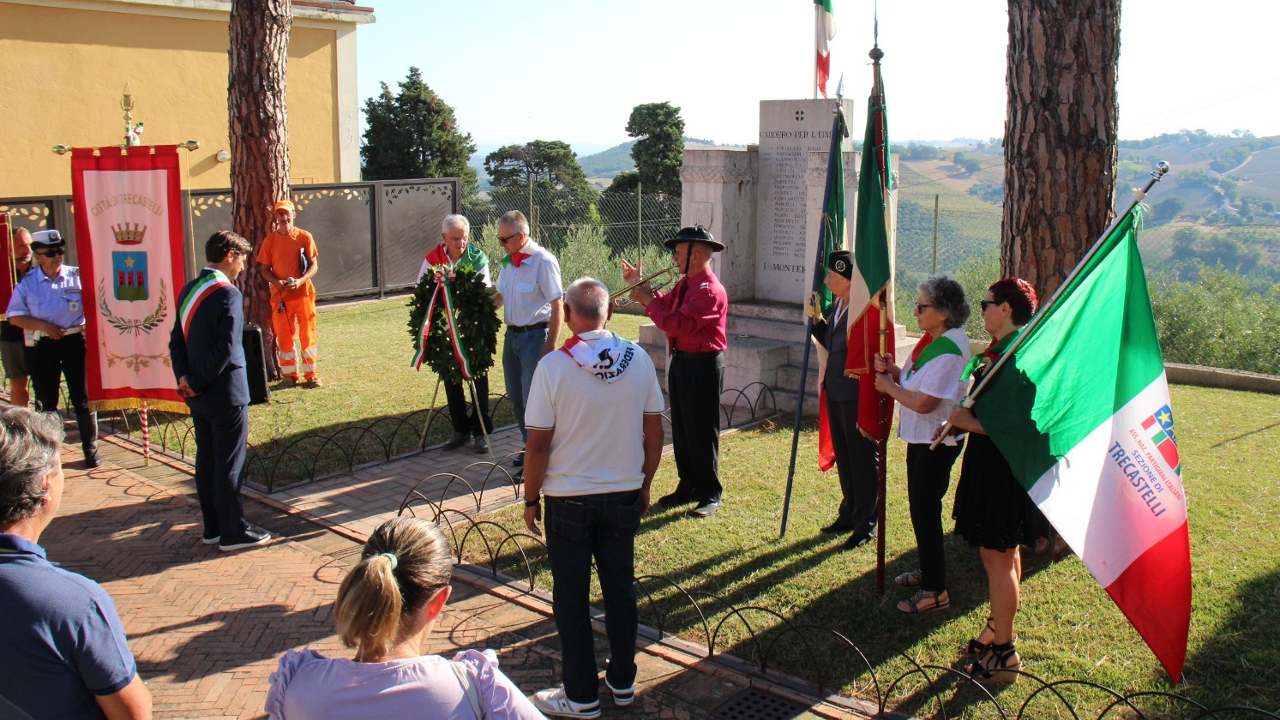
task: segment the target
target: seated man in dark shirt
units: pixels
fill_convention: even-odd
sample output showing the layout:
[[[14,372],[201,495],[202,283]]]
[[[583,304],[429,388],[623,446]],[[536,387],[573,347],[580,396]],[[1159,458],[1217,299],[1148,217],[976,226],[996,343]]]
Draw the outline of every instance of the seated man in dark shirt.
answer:
[[[83,576],[52,566],[37,541],[59,510],[64,484],[60,455],[62,431],[58,421],[24,408],[0,409],[0,609],[0,635],[6,647],[0,654],[0,708],[9,717],[14,707],[34,719],[103,718],[110,720],[151,719],[152,697],[136,671],[136,664],[110,596],[97,584]]]

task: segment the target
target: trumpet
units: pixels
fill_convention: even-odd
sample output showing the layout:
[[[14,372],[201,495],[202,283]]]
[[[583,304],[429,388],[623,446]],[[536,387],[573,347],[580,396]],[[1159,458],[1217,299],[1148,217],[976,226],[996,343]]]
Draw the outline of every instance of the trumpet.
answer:
[[[631,291],[638,287],[646,285],[651,283],[659,278],[663,278],[653,289],[659,291],[675,284],[680,275],[678,268],[673,265],[643,278],[628,286],[611,294],[609,299],[616,307],[622,307],[635,302],[628,297]]]

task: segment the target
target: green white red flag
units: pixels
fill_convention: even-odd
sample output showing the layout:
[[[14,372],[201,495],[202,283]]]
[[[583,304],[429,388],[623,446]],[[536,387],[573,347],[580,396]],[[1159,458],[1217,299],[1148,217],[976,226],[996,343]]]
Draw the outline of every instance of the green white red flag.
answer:
[[[822,313],[830,323],[833,319],[833,297],[825,282],[829,272],[829,254],[846,248],[847,224],[844,181],[843,140],[849,134],[840,101],[837,101],[832,128],[819,239],[818,257],[813,280],[813,291],[818,294]],[[835,453],[827,412],[825,383],[819,390],[819,469],[825,472],[835,465]],[[818,345],[819,379],[825,378],[828,354]]]
[[[1136,236],[1136,218],[1132,212],[1118,224],[1052,304],[1044,308],[1013,349],[1011,357],[976,398],[975,411],[1028,493],[1141,635],[1176,685],[1185,663],[1191,603],[1191,571],[1186,504],[1168,387]]]
[[[891,357],[894,353],[892,280],[894,268],[894,255],[891,208],[894,189],[891,177],[891,162],[884,88],[878,58],[873,67],[873,86],[868,105],[868,117],[862,152],[854,230],[853,252],[855,269],[851,281],[849,302],[848,345],[845,374],[860,379],[858,425],[864,436],[880,441],[883,412],[892,413],[892,402],[880,403],[881,396],[874,388],[873,356],[880,352],[881,292],[885,295],[886,324],[888,328],[886,351]]]
[[[836,26],[833,13],[833,0],[814,0],[815,8],[815,32],[816,66],[815,80],[817,89],[825,99],[827,96],[826,83],[830,76],[830,56],[829,43],[836,35]]]

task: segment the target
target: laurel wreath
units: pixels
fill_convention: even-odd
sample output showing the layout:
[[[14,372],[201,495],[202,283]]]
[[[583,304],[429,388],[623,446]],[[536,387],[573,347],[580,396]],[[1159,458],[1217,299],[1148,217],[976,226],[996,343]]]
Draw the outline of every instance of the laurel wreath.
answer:
[[[113,314],[106,304],[105,279],[100,280],[99,286],[98,305],[101,315],[106,322],[118,330],[121,335],[131,333],[137,336],[150,332],[161,325],[167,315],[167,294],[164,280],[162,277],[159,281],[159,295],[157,308],[152,313],[141,319],[134,319],[122,318]]]
[[[451,273],[444,273],[455,312],[454,322],[458,333],[460,346],[467,357],[473,377],[484,376],[493,365],[498,333],[502,323],[494,311],[493,305],[480,273],[468,267],[464,268],[453,267]],[[423,360],[444,382],[461,385],[465,383],[459,364],[453,353],[443,302],[437,301]],[[426,272],[419,282],[410,301],[409,332],[415,352],[425,316],[436,288],[436,272]]]
[[[147,354],[118,355],[107,351],[107,367],[113,367],[118,363],[122,363],[127,368],[137,374],[144,369],[150,368],[152,361],[158,362],[167,367],[171,367],[171,359],[169,353],[146,355]]]

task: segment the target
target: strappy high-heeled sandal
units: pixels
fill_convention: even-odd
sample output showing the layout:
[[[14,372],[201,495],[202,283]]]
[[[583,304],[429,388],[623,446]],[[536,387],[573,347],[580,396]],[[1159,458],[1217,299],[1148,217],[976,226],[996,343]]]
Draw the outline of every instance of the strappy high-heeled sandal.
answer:
[[[984,685],[1001,685],[1016,682],[1023,664],[1021,659],[1016,650],[1015,640],[1002,644],[992,644],[988,650],[979,661],[969,666],[964,671],[977,682]]]
[[[962,655],[981,655],[986,652],[992,643],[982,643],[978,638],[972,638],[968,640],[967,644],[961,647],[960,651]],[[995,629],[993,625],[993,618],[989,617],[984,630],[991,632],[994,638]]]

